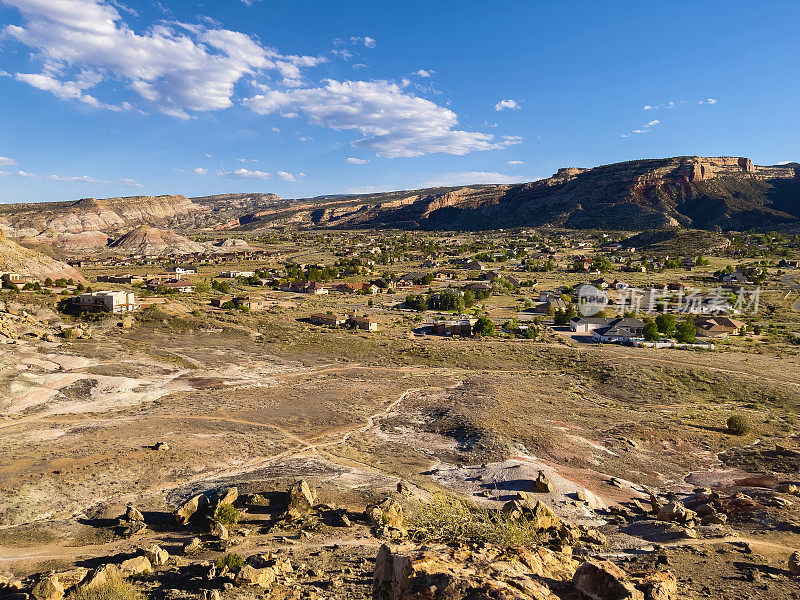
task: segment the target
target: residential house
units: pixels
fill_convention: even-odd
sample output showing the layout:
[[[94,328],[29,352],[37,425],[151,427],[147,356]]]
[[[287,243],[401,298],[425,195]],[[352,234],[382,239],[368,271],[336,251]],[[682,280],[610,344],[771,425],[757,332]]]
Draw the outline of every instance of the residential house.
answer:
[[[569,327],[571,332],[586,333],[590,333],[596,329],[607,326],[610,323],[611,319],[596,317],[575,317],[571,319]]]
[[[473,326],[477,323],[477,318],[473,317],[458,317],[460,318],[437,321],[433,323],[432,332],[437,335],[450,336],[458,335],[459,336],[468,336],[472,335]]]
[[[337,327],[345,325],[348,319],[343,315],[331,313],[316,313],[311,315],[310,320],[312,324],[333,327]]]
[[[468,261],[463,264],[463,268],[469,270],[479,271],[483,271],[487,268],[483,264],[478,261],[473,259]]]
[[[78,308],[82,312],[108,312],[116,314],[119,313],[132,312],[138,308],[135,299],[135,293],[118,290],[90,292],[81,294],[73,300]]]
[[[369,315],[359,316],[352,314],[347,318],[347,325],[354,328],[370,331],[378,331],[378,323],[374,316]]]
[[[317,295],[323,295],[328,294],[328,290],[321,283],[317,282],[311,282],[306,285],[304,292],[307,293]]]
[[[196,290],[196,286],[187,280],[173,278],[171,279],[152,279],[148,281],[146,287],[151,290],[156,290],[159,288],[164,288],[174,290],[180,293],[192,293]]]
[[[590,281],[590,284],[594,286],[599,289],[607,289],[614,285],[614,281],[605,277],[601,277]]]
[[[228,271],[220,273],[219,278],[247,278],[255,276],[255,271]]]
[[[216,296],[211,299],[210,304],[215,307],[220,307],[224,304],[228,302],[233,301],[233,295],[223,295],[221,296]]]
[[[731,273],[723,273],[718,277],[718,281],[726,283],[731,283],[744,284],[748,283],[747,277],[743,273],[737,272]]]
[[[695,324],[698,336],[703,337],[715,337],[713,338],[727,337],[730,335],[738,335],[742,330],[746,329],[746,323],[738,320],[727,317],[703,317],[695,320]]]
[[[184,275],[189,274],[196,274],[198,270],[194,267],[184,266],[176,266],[171,270],[176,274]]]
[[[125,284],[134,285],[144,283],[145,278],[141,276],[137,276],[129,274],[116,274],[112,275],[102,275],[97,277],[97,282],[103,282]]]
[[[244,295],[233,298],[234,305],[238,308],[244,307],[252,311],[265,310],[271,303],[260,296],[250,295]]]
[[[11,287],[11,285],[22,286],[29,283],[39,283],[38,279],[34,277],[22,275],[17,273],[7,272],[2,275],[3,286],[7,287]]]
[[[619,318],[611,320],[607,325],[592,330],[592,336],[594,340],[605,343],[616,343],[629,344],[635,341],[643,339],[643,329],[645,325],[644,321],[633,318]]]

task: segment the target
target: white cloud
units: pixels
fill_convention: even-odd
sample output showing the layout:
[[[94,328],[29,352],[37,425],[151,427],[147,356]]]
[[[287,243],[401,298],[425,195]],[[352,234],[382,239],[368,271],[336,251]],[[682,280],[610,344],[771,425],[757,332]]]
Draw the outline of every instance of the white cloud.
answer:
[[[414,74],[416,75],[423,78],[430,78],[434,71],[430,70],[420,69]]]
[[[272,131],[275,133],[280,133],[280,129],[277,127],[272,127]]]
[[[351,164],[355,164],[360,165],[367,164],[368,160],[354,157],[350,157],[345,159],[345,161]]]
[[[717,99],[709,98],[705,100],[700,100],[699,99],[698,104],[707,104],[712,105],[717,103]]]
[[[200,167],[193,169],[193,173],[200,175],[206,175],[208,172],[208,170],[204,168]]]
[[[36,174],[22,170],[20,170],[16,172],[18,176],[30,178],[34,178],[38,177]]]
[[[353,146],[369,150],[390,158],[420,156],[431,153],[467,154],[472,151],[502,148],[519,142],[513,135],[501,142],[494,141],[493,135],[454,129],[458,122],[457,116],[453,111],[406,92],[398,84],[382,80],[370,81],[338,81],[327,79],[323,86],[283,91],[273,90],[244,101],[257,114],[267,115],[276,112],[292,118],[303,112],[312,124],[329,127],[335,130],[357,130],[363,137],[353,142]]]
[[[144,101],[155,105],[162,113],[187,119],[194,112],[224,109],[231,106],[235,84],[243,77],[273,71],[290,80],[302,79],[301,70],[328,61],[325,57],[283,55],[243,33],[219,28],[213,24],[193,25],[165,20],[151,26],[142,33],[135,32],[125,21],[118,10],[104,0],[3,0],[4,4],[17,8],[22,14],[23,25],[8,25],[3,31],[4,35],[35,50],[33,57],[42,64],[42,73],[18,73],[14,76],[20,81],[52,93],[58,97],[114,110],[130,109],[121,103],[107,103],[86,92],[102,81],[122,81]]]
[[[376,45],[376,40],[369,36],[352,36],[350,39],[351,44],[358,45],[362,44],[368,48],[374,48]]]
[[[631,134],[645,134],[649,132],[653,127],[655,127],[661,123],[659,120],[652,120],[638,128],[633,130],[628,133],[621,133],[619,137],[627,138],[631,136]]]
[[[512,160],[507,162],[508,165],[521,165],[525,163],[522,161],[516,160]]]
[[[277,171],[277,175],[286,181],[291,182],[296,182],[298,177],[299,178],[304,176],[304,173],[300,173],[296,176],[288,172],[284,171]]]
[[[3,166],[9,166],[16,165],[17,161],[12,158],[3,156],[0,156],[0,165]]]
[[[505,109],[513,110],[517,110],[521,108],[520,104],[516,101],[511,99],[505,99],[498,102],[494,107],[494,111],[501,111]]]
[[[676,104],[673,100],[663,104],[657,105],[647,105],[643,106],[642,110],[651,110],[670,109],[675,108]]]
[[[218,170],[216,175],[232,179],[244,179],[265,180],[273,178],[270,173],[256,170],[250,170],[242,168],[231,172],[227,172]]]
[[[110,184],[119,185],[123,185],[127,187],[143,187],[143,185],[130,178],[118,180],[106,180],[84,175],[82,176],[60,176],[55,174],[51,174],[46,176],[50,180],[61,182],[74,183]]]
[[[77,100],[97,108],[101,108],[116,111],[129,110],[132,108],[127,102],[119,106],[112,105],[101,102],[91,95],[83,92],[86,87],[92,87],[96,83],[92,83],[77,81],[61,81],[52,76],[45,74],[17,73],[14,78],[19,81],[41,90],[50,92],[58,98],[64,100]]]
[[[356,63],[358,64],[353,64],[351,68],[354,70],[358,70],[362,69],[367,68],[367,65],[362,63]]]
[[[237,162],[244,163],[253,163],[258,162],[258,159],[236,158]]]
[[[508,175],[496,172],[478,172],[460,172],[443,174],[435,179],[421,184],[422,187],[434,187],[453,186],[475,184],[507,184],[520,183],[531,180],[522,176],[512,175]]]

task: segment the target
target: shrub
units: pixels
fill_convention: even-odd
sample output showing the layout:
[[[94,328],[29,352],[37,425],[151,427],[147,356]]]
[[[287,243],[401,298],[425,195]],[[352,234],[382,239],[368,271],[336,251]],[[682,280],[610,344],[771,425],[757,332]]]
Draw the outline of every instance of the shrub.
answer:
[[[448,543],[455,542],[494,543],[507,546],[516,545],[536,545],[542,540],[539,532],[532,522],[524,518],[514,519],[499,511],[471,506],[459,499],[440,494],[433,497],[431,502],[422,506],[419,513],[410,519],[410,530],[413,537],[418,540]]]
[[[110,577],[103,583],[95,587],[88,589],[77,589],[73,591],[67,596],[67,600],[145,600],[145,596],[136,586],[117,575]]]
[[[643,333],[645,340],[651,342],[659,340],[659,331],[656,322],[649,322],[645,324],[643,329]]]
[[[230,553],[219,557],[215,560],[214,564],[218,572],[227,567],[229,571],[234,572],[240,570],[244,565],[244,561],[243,557],[235,553]]]
[[[751,429],[750,423],[746,416],[740,414],[736,414],[729,417],[726,424],[729,432],[740,436],[747,435]]]
[[[483,316],[478,319],[473,328],[474,335],[489,336],[493,336],[495,331],[495,326],[493,322],[487,317]]]
[[[240,516],[239,512],[232,504],[223,504],[217,508],[214,514],[214,520],[227,527],[238,523]]]

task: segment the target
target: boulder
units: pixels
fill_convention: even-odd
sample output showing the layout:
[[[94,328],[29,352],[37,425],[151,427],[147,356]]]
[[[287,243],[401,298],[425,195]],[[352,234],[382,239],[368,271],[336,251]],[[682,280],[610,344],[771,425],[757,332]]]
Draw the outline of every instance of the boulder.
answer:
[[[161,451],[165,451],[170,450],[170,445],[165,442],[159,441],[153,447],[154,450]]]
[[[659,511],[657,515],[657,519],[663,521],[685,523],[695,518],[696,514],[695,512],[686,508],[679,501],[673,501],[663,506]]]
[[[42,578],[34,587],[31,593],[32,597],[36,600],[61,600],[64,596],[64,587],[60,582],[58,576],[54,575],[50,575]]]
[[[789,483],[783,483],[778,486],[778,491],[782,493],[793,495],[800,495],[800,487],[797,485]]]
[[[156,544],[143,550],[143,553],[154,567],[166,565],[169,559],[169,553]]]
[[[65,570],[54,573],[65,590],[78,585],[84,581],[89,573],[89,569],[82,567],[75,567],[70,569]]]
[[[112,581],[120,579],[122,576],[119,568],[114,564],[105,564],[97,567],[90,573],[85,581],[80,587],[83,589],[95,589],[103,586]]]
[[[190,556],[198,553],[202,550],[203,546],[202,540],[198,537],[194,537],[184,546],[183,551],[185,555]]]
[[[203,494],[198,494],[187,501],[174,511],[174,516],[179,523],[186,524],[196,515],[197,515],[203,511],[208,507],[208,502],[207,497]]]
[[[548,493],[552,491],[552,485],[550,481],[544,473],[544,472],[540,470],[536,479],[534,483],[536,491],[540,493]]]
[[[677,600],[677,579],[675,575],[668,571],[660,571],[656,572],[646,573],[640,576],[635,576],[637,580],[636,587],[644,592],[646,600]]]
[[[795,551],[790,557],[788,561],[788,567],[791,574],[795,576],[800,576],[800,551]]]
[[[258,568],[246,564],[238,573],[235,579],[236,584],[242,586],[248,585],[251,586],[258,586],[268,588],[274,583],[276,578],[274,569],[270,567]]]
[[[370,505],[366,508],[365,515],[367,522],[373,525],[384,526],[400,530],[404,528],[404,518],[402,506],[398,502],[391,498],[388,498],[376,504]]]
[[[447,600],[467,598],[488,598],[508,600],[557,600],[542,581],[570,582],[578,563],[570,556],[539,547],[531,549],[494,546],[486,546],[478,550],[459,549],[442,545],[429,545],[422,548],[412,547],[390,547],[384,544],[378,553],[373,578],[373,600],[420,600],[432,598]]]
[[[721,525],[727,523],[727,516],[723,513],[712,513],[701,518],[701,525]]]
[[[233,504],[238,498],[238,488],[234,486],[219,491],[216,500],[216,507],[229,504]]]
[[[144,518],[141,512],[137,509],[131,504],[128,503],[124,519],[130,522],[144,522]]]
[[[149,559],[145,555],[140,555],[126,560],[119,564],[119,571],[123,577],[131,577],[146,574],[152,572],[152,566]]]
[[[611,562],[602,560],[588,560],[578,567],[572,579],[573,586],[582,593],[593,600],[645,600],[644,593],[636,588],[628,578],[624,571]]]
[[[289,491],[289,499],[288,510],[294,509],[298,511],[302,514],[308,512],[314,505],[316,501],[316,493],[308,484],[305,480],[301,480],[292,485]]]
[[[525,516],[533,528],[540,530],[547,530],[553,528],[559,528],[562,522],[549,505],[539,500],[532,504],[530,502],[522,503],[518,501],[511,501],[502,507],[502,511],[507,513],[514,518]],[[513,502],[513,506],[508,506]]]
[[[214,537],[219,540],[225,541],[229,539],[229,533],[227,528],[222,524],[216,521],[212,526],[210,534]]]

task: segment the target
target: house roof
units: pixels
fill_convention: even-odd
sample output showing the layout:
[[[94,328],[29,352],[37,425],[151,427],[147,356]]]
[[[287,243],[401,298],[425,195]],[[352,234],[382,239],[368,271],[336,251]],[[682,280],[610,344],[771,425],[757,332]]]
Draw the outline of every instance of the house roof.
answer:
[[[620,318],[610,322],[608,326],[594,330],[596,333],[601,336],[627,338],[640,337],[642,333],[638,333],[634,330],[640,330],[644,327],[645,323],[639,319],[631,318]]]

